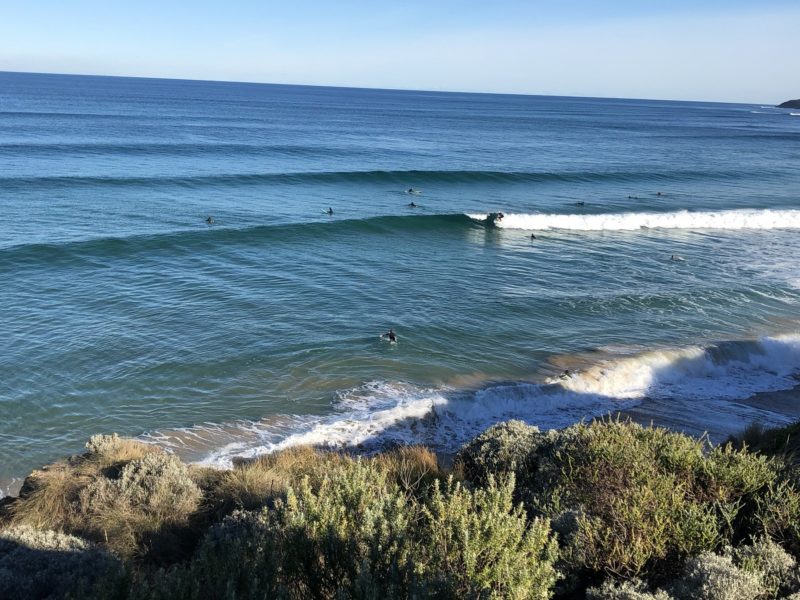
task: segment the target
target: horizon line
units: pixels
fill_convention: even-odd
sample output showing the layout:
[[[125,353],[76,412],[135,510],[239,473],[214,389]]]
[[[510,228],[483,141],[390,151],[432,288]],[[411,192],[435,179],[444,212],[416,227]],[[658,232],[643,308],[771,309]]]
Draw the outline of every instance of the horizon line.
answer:
[[[100,74],[65,72],[49,72],[0,70],[0,74],[37,75],[49,75],[73,77],[97,77],[121,79],[136,79],[165,81],[242,84],[249,85],[284,86],[358,90],[387,91],[422,93],[463,94],[502,96],[596,99],[603,100],[622,100],[672,102],[687,102],[709,104],[730,104],[747,105],[770,104],[767,102],[743,102],[692,100],[678,100],[674,99],[609,96],[542,94],[515,92],[499,92],[455,90],[442,90],[362,86],[350,85],[346,86],[302,83],[284,83],[257,81],[248,81],[221,79],[209,79],[181,77]]]

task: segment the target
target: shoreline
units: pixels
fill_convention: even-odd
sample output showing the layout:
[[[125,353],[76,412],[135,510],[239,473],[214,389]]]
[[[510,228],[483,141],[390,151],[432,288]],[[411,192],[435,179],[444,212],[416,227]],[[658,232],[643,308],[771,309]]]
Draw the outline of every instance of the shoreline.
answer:
[[[654,426],[685,434],[698,439],[705,437],[715,445],[723,443],[731,436],[739,434],[755,421],[721,421],[712,417],[704,420],[698,419],[696,413],[686,412],[692,409],[691,404],[676,398],[668,402],[645,398],[637,406],[607,413],[606,417],[629,419],[635,423],[645,426]],[[785,390],[758,392],[747,398],[739,400],[726,400],[724,404],[732,407],[739,406],[749,409],[771,412],[784,418],[789,423],[800,421],[800,382],[795,387]],[[0,499],[17,496],[26,478],[29,474],[0,482]],[[433,450],[442,466],[451,467],[457,451]],[[587,421],[597,420],[604,417],[586,417]],[[699,421],[705,423],[704,427],[697,426]],[[191,460],[189,464],[201,464]],[[563,428],[576,424],[579,420]],[[212,466],[221,470],[225,468]],[[735,422],[737,426],[730,426]]]

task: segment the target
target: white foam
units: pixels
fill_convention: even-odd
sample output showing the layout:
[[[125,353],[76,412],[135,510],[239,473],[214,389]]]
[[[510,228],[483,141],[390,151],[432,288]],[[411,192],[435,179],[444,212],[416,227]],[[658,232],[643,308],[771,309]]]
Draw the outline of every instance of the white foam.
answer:
[[[800,334],[790,334],[748,342],[725,342],[713,345],[649,351],[633,356],[611,360],[594,366],[562,382],[565,388],[577,393],[589,393],[618,398],[637,398],[646,397],[660,399],[676,397],[700,401],[711,399],[733,400],[746,398],[758,392],[775,391],[793,388],[798,382],[796,377],[800,369]]]
[[[800,333],[751,341],[655,350],[609,357],[584,370],[537,383],[524,382],[490,386],[476,391],[447,388],[423,388],[399,382],[372,382],[341,393],[331,415],[309,417],[287,416],[282,423],[272,419],[269,424],[251,423],[240,428],[228,428],[232,438],[216,447],[202,462],[223,467],[230,466],[234,457],[252,457],[297,445],[310,445],[334,448],[354,447],[368,451],[394,444],[421,443],[438,450],[453,451],[494,423],[516,418],[544,429],[565,427],[584,419],[635,406],[646,399],[654,403],[654,413],[677,416],[700,432],[709,428],[728,433],[756,420],[770,426],[787,423],[790,417],[736,402],[759,392],[790,389],[797,385],[800,372]],[[233,429],[241,429],[238,440]]]
[[[732,230],[752,229],[759,230],[784,229],[800,229],[800,210],[747,209],[738,210],[691,212],[686,210],[664,213],[651,213],[639,212],[604,214],[505,214],[503,218],[495,223],[498,227],[511,229],[534,230],[612,231],[634,231],[642,229],[682,229],[686,230],[709,229]],[[489,214],[469,214],[470,219],[485,222]]]
[[[630,400],[601,398],[590,394],[575,394],[558,385],[540,385],[528,383],[516,383],[494,386],[476,391],[460,391],[448,388],[425,389],[402,383],[372,382],[344,393],[337,404],[337,412],[327,417],[308,422],[300,431],[278,439],[271,432],[266,432],[262,442],[245,450],[233,443],[211,453],[201,462],[224,467],[230,466],[234,457],[249,458],[294,446],[305,445],[332,448],[359,447],[367,451],[395,444],[425,444],[435,449],[453,451],[494,423],[516,418],[544,428],[565,427],[587,416],[597,416],[614,409],[621,409],[631,405]]]

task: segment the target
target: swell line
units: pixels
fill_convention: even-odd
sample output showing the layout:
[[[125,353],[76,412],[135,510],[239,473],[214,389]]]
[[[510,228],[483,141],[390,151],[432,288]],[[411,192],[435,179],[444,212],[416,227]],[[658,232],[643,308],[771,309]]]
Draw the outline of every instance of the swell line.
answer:
[[[409,185],[422,186],[427,184],[488,183],[504,184],[562,182],[575,183],[588,183],[604,181],[614,181],[622,183],[699,180],[717,177],[728,179],[752,176],[741,171],[721,172],[695,171],[666,171],[548,172],[473,170],[367,170],[363,171],[338,171],[222,174],[174,177],[168,176],[143,177],[79,176],[10,177],[0,177],[0,186],[7,188],[36,188],[89,186],[98,187],[138,187],[151,186],[202,187],[214,185],[238,185],[242,186],[272,184],[381,184],[405,186]]]
[[[97,237],[86,239],[21,244],[0,248],[0,269],[7,262],[12,267],[28,261],[43,261],[47,262],[68,260],[69,255],[114,257],[132,252],[148,251],[152,249],[162,250],[173,247],[190,248],[198,245],[238,243],[247,245],[270,240],[277,241],[308,237],[316,239],[325,232],[352,235],[361,233],[399,231],[411,233],[429,230],[443,231],[449,229],[480,227],[479,223],[462,214],[436,214],[430,215],[386,216],[313,222],[261,224],[243,227],[227,227],[219,226],[177,230],[160,233]]]

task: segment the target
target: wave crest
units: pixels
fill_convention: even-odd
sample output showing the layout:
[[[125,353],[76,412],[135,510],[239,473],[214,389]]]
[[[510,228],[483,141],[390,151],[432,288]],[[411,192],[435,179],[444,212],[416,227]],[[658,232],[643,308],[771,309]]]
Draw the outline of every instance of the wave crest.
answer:
[[[512,229],[535,230],[610,231],[634,231],[644,229],[710,229],[733,230],[753,229],[758,230],[787,229],[800,229],[800,210],[752,209],[692,212],[685,210],[675,212],[657,213],[636,212],[604,214],[505,214],[503,219],[495,223],[496,227]],[[485,223],[490,214],[467,214],[473,220]]]

